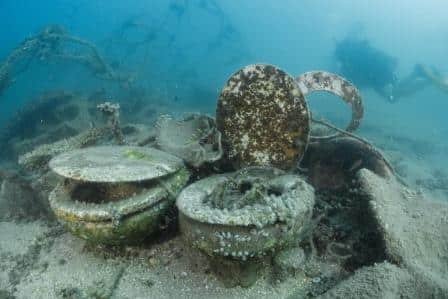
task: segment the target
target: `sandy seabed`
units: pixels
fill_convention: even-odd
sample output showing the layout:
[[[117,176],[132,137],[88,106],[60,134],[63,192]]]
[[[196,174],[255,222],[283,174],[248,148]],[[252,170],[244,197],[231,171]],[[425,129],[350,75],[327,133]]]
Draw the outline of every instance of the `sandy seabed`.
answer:
[[[256,298],[301,298],[301,289],[306,285],[319,283],[306,276],[300,275],[273,282],[269,276],[261,276],[253,286],[246,288],[239,287],[227,288],[210,270],[205,257],[185,246],[180,236],[175,234],[144,246],[135,248],[129,247],[121,249],[119,254],[110,249],[98,247],[93,248],[81,240],[64,231],[58,224],[41,220],[31,221],[0,221],[0,298]],[[448,205],[448,160],[445,155],[448,147],[441,138],[429,139],[423,136],[421,140],[403,136],[402,132],[394,132],[389,128],[379,129],[366,126],[361,131],[361,135],[365,136],[384,152],[396,169],[397,173],[413,192],[426,200],[443,205]],[[366,298],[381,298],[374,295],[374,291],[381,289],[391,290],[391,298],[400,294],[390,284],[400,285],[399,280],[410,274],[388,263],[357,270],[358,278],[347,278],[346,285],[367,283],[367,288],[371,287],[372,292],[366,291],[362,296]],[[448,249],[444,252],[422,252],[428,256],[434,255],[434,259],[447,260]],[[342,296],[346,291],[342,285],[323,297]],[[385,277],[391,282],[387,285],[376,284],[372,277]],[[420,228],[408,228],[416,231],[416,238],[428,239],[432,237],[419,235]],[[401,226],[398,214],[395,222],[385,224],[392,226]],[[443,273],[434,280],[448,278],[448,273]],[[442,230],[448,231],[448,224],[441,222]],[[357,296],[356,287],[352,286],[354,291],[353,296]],[[363,283],[362,274],[367,278]],[[389,294],[380,292],[380,296]]]

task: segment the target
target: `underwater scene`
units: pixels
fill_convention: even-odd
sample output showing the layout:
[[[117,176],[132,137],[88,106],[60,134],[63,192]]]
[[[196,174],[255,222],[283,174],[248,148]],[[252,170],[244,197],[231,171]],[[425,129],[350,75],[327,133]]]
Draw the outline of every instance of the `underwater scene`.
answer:
[[[302,1],[286,0],[107,0],[0,0],[0,299],[43,298],[93,299],[137,298],[448,298],[448,1],[376,0]]]

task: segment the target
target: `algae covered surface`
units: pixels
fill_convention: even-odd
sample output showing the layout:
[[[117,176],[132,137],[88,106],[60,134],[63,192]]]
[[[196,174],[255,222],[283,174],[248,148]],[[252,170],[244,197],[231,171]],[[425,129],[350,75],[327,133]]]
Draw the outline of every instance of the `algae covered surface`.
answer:
[[[448,4],[441,0],[417,1],[281,1],[157,0],[25,1],[1,0],[0,5],[0,182],[0,299],[45,298],[68,299],[123,298],[448,298],[448,128],[446,120],[448,81],[447,50]]]

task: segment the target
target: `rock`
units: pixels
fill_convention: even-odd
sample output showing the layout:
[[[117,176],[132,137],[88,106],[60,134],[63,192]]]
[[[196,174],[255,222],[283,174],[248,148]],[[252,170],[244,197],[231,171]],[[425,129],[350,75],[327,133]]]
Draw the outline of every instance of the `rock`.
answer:
[[[366,193],[369,199],[369,206],[378,223],[378,228],[383,236],[387,253],[391,260],[401,265],[432,276],[448,281],[448,260],[444,257],[448,251],[448,204],[444,202],[422,199],[420,194],[405,187],[393,179],[384,179],[363,168],[358,175],[362,190]]]
[[[47,209],[44,203],[40,201],[33,189],[27,181],[19,176],[11,175],[12,176],[7,176],[2,179],[0,177],[0,219],[10,219],[23,220],[27,219],[30,220],[38,218],[47,213]]]
[[[371,212],[381,233],[388,258],[394,265],[387,261],[357,270],[352,276],[322,296],[322,298],[448,298],[448,261],[445,256],[448,251],[448,204],[441,202],[420,198],[419,194],[408,189],[392,178],[383,179],[365,168],[358,172],[357,176],[363,193],[367,198]]]
[[[241,261],[227,259],[221,258],[212,258],[214,259],[209,259],[210,265],[212,271],[227,288],[232,288],[238,286],[246,288],[254,284],[260,276],[263,266],[259,261],[255,261],[242,263]]]
[[[299,247],[291,247],[293,248],[288,248],[281,251],[274,257],[274,264],[276,273],[279,278],[284,278],[288,276],[294,275],[302,271],[303,267],[306,262],[306,257],[305,253],[303,249]]]

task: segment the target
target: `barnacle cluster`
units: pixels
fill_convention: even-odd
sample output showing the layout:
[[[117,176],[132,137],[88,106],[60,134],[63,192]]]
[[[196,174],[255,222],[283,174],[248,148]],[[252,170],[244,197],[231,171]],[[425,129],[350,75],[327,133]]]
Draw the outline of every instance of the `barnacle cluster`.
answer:
[[[236,168],[255,165],[266,166],[272,166],[282,169],[293,169],[305,152],[308,141],[309,129],[309,113],[305,99],[293,78],[283,71],[272,65],[257,64],[247,66],[232,75],[224,87],[218,100],[216,116],[218,129],[222,132],[224,149],[229,160]]]
[[[314,189],[298,176],[287,174],[278,175],[281,171],[270,168],[253,168],[240,172],[214,176],[206,178],[191,185],[182,191],[177,201],[180,214],[180,228],[189,243],[210,255],[230,256],[237,259],[245,260],[250,257],[262,256],[283,246],[289,242],[300,239],[300,232],[305,228],[314,204]]]

